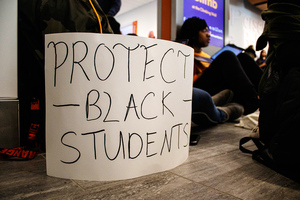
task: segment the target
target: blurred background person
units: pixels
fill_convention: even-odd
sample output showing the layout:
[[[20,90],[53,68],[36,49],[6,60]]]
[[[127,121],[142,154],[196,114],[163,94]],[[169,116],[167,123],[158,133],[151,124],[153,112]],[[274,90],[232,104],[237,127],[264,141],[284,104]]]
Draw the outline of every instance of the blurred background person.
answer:
[[[265,50],[263,50],[260,52],[260,56],[256,61],[256,62],[261,69],[264,70],[266,66],[266,60],[267,54]]]
[[[244,52],[254,59],[257,57],[256,53],[254,49],[253,45],[251,45],[247,47]]]

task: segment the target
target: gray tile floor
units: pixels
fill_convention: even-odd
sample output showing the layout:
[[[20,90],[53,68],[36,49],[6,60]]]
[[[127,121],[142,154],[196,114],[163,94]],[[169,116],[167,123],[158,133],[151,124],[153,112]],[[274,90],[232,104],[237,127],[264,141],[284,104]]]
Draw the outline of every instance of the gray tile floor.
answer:
[[[128,180],[104,182],[90,181],[82,181],[63,179],[50,177],[46,175],[46,171],[45,154],[39,154],[38,157],[30,161],[10,161],[0,160],[0,200],[9,199],[9,200],[18,199],[109,199],[221,199],[296,199],[300,199],[300,184],[293,181],[252,160],[251,156],[244,154],[238,149],[239,139],[249,134],[249,130],[235,127],[233,123],[226,123],[201,131],[201,138],[197,146],[190,146],[190,154],[188,160],[181,165],[171,170]]]

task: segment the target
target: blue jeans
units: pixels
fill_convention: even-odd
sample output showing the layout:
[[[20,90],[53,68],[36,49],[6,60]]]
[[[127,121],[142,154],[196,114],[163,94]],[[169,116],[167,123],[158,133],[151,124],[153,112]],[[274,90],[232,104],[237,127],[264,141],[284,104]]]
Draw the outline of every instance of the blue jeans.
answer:
[[[192,121],[198,125],[204,125],[202,126],[217,124],[224,121],[226,117],[226,114],[222,111],[218,109],[217,108],[214,103],[209,93],[201,89],[197,88],[193,88],[192,107]]]

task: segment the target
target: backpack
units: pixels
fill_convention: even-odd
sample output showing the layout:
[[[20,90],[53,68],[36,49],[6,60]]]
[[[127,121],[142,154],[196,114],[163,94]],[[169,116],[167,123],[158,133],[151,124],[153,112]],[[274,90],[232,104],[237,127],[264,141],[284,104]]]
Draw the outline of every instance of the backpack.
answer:
[[[300,26],[299,19],[300,1],[292,0],[268,0],[268,9],[262,12],[262,18],[265,22],[264,31],[257,41],[256,50],[262,50],[269,43],[267,60],[266,62],[267,66],[259,84],[260,107],[259,126],[259,138],[250,137],[242,138],[240,142],[240,148],[243,152],[252,154],[252,158],[284,175],[299,182],[300,180],[300,147],[299,143],[300,139],[300,131],[298,130],[300,122],[300,74],[299,49],[297,48],[300,44],[299,35]],[[254,142],[258,149],[254,151],[248,150],[242,146],[250,140]],[[284,28],[281,27],[284,23]]]
[[[240,141],[240,149],[242,152],[252,154],[253,159],[286,176],[296,181],[300,181],[300,144],[299,146],[300,136],[299,126],[300,122],[300,68],[291,68],[281,80],[275,75],[272,82],[278,82],[278,86],[271,89],[262,96],[261,100],[258,132],[259,130],[259,135],[242,138]],[[252,151],[242,146],[249,141],[253,141],[257,148],[257,150]]]

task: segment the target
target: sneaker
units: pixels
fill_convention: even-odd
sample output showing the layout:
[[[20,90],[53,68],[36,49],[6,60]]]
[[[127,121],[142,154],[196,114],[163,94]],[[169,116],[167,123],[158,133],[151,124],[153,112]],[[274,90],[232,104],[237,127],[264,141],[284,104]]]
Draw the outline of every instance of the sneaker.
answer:
[[[231,102],[234,95],[232,91],[228,89],[226,89],[212,96],[212,99],[216,106],[222,106]]]
[[[223,106],[219,107],[217,107],[217,108],[222,111],[227,115],[226,120],[225,118],[224,122],[227,121],[233,121],[242,116],[244,112],[244,107],[241,105],[237,103],[230,103]]]

